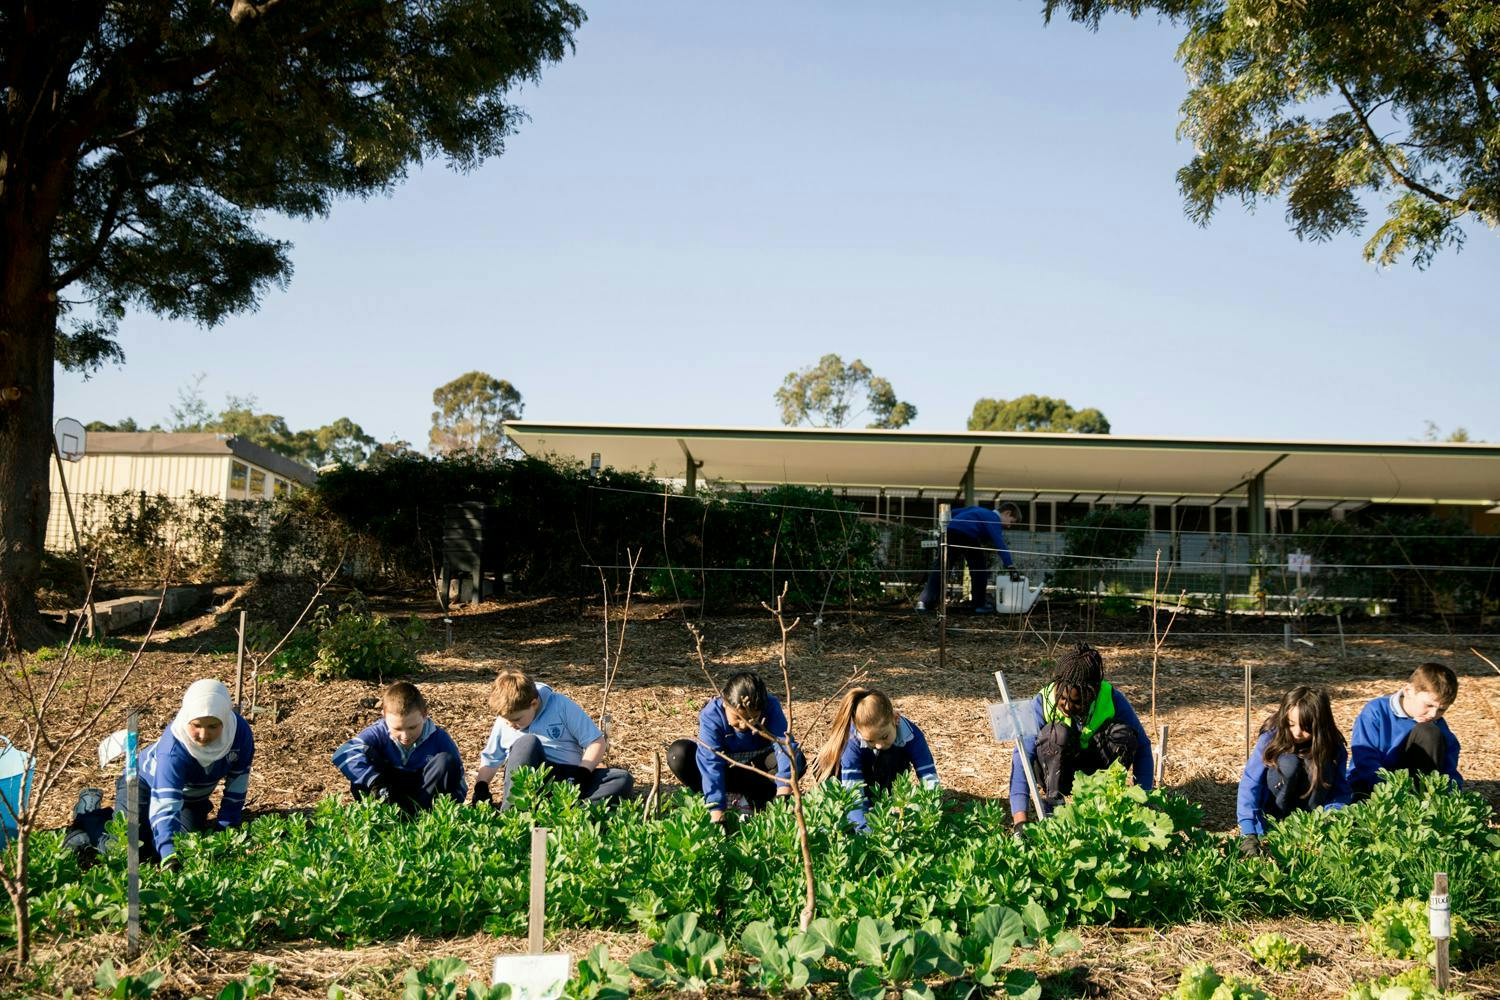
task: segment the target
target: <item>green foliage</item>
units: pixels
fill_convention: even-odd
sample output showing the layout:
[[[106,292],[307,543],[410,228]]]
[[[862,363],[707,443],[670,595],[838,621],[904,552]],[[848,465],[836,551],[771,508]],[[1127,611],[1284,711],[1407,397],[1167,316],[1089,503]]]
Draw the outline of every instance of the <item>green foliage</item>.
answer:
[[[95,985],[101,994],[113,1000],[143,1000],[152,996],[157,990],[165,978],[163,974],[154,970],[148,971],[139,976],[129,975],[122,975],[117,972],[111,959],[106,959],[96,968]]]
[[[277,972],[275,965],[256,964],[251,966],[248,974],[242,979],[232,981],[223,987],[215,1000],[256,1000],[256,998],[271,995],[275,987]]]
[[[1110,434],[1110,425],[1106,417],[1096,408],[1076,410],[1063,399],[1028,394],[1013,399],[981,398],[975,402],[967,426],[969,431],[1033,432],[1100,434]]]
[[[1469,567],[1489,569],[1500,562],[1500,536],[1478,536],[1463,520],[1427,515],[1392,515],[1365,521],[1318,520],[1304,526],[1295,538],[1297,547],[1313,555],[1321,577],[1344,583],[1347,591],[1375,597],[1396,599],[1403,608],[1460,611],[1477,610],[1487,595],[1487,574],[1455,569],[1447,570],[1434,567]]]
[[[766,921],[753,921],[743,929],[739,943],[740,950],[756,960],[749,969],[756,987],[770,994],[774,994],[805,989],[813,979],[814,971],[825,955],[828,935],[811,932],[779,932]]]
[[[1424,6],[1417,17],[1409,4],[1392,0],[1346,5],[1256,3],[1231,9],[1210,0],[1046,0],[1045,17],[1060,13],[1096,28],[1106,12],[1161,13],[1187,29],[1177,54],[1191,81],[1178,136],[1191,143],[1195,155],[1176,175],[1190,217],[1205,225],[1223,200],[1235,200],[1253,209],[1261,199],[1283,197],[1292,231],[1301,239],[1320,241],[1365,229],[1367,194],[1393,192],[1384,221],[1365,244],[1364,257],[1386,266],[1405,257],[1422,267],[1445,249],[1462,246],[1466,218],[1494,227],[1500,220],[1500,177],[1492,168],[1497,121],[1493,94],[1500,79],[1491,56],[1500,40],[1500,19],[1490,4],[1442,0]]]
[[[690,912],[676,914],[664,924],[661,938],[653,947],[632,957],[629,964],[635,974],[655,985],[667,985],[689,992],[703,992],[716,977],[727,952],[726,941],[720,934],[698,928],[699,914]]]
[[[573,975],[566,987],[565,995],[572,1000],[624,1000],[630,995],[631,977],[629,966],[610,958],[607,945],[601,944],[596,946],[578,962]]]
[[[788,374],[775,394],[784,425],[795,426],[805,423],[817,427],[847,427],[863,415],[871,416],[870,428],[899,428],[905,426],[917,417],[917,408],[908,402],[898,401],[894,389],[886,379],[877,376],[858,358],[846,365],[838,354],[826,354],[817,364]],[[866,405],[859,406],[858,399],[863,393]]]
[[[1225,977],[1220,975],[1211,964],[1205,962],[1192,965],[1185,969],[1175,991],[1164,996],[1163,1000],[1272,1000],[1254,981],[1233,976]]]
[[[1378,907],[1361,929],[1367,943],[1374,954],[1383,957],[1423,962],[1436,968],[1436,943],[1430,932],[1427,899],[1416,898],[1389,902]],[[1455,961],[1473,945],[1473,936],[1464,920],[1455,914],[1451,918],[1450,959]]]
[[[1440,991],[1434,982],[1432,972],[1424,966],[1418,966],[1395,975],[1379,977],[1357,985],[1346,994],[1346,1000],[1467,1000],[1468,994]]]
[[[320,679],[356,679],[381,680],[414,672],[419,665],[413,646],[425,633],[424,623],[413,615],[400,625],[385,616],[371,612],[358,603],[343,603],[335,612],[327,605],[319,606],[299,630],[288,639],[273,661],[283,670]]]
[[[1280,933],[1269,932],[1260,935],[1250,942],[1248,948],[1250,956],[1266,969],[1273,972],[1284,972],[1301,966],[1307,961],[1308,955],[1307,949],[1299,942],[1293,942]]]
[[[1148,534],[1150,511],[1144,508],[1099,506],[1065,528],[1064,541],[1064,568],[1057,573],[1057,582],[1061,585],[1091,590],[1120,562],[1134,557]],[[1119,611],[1129,610],[1120,606]]]
[[[460,980],[473,974],[473,970],[464,960],[453,957],[431,959],[425,967],[408,969],[403,980],[402,1000],[510,1000],[512,989],[507,983],[488,986],[473,982],[461,987]]]
[[[478,371],[471,371],[434,390],[431,401],[437,409],[432,413],[432,425],[429,435],[430,448],[439,455],[466,451],[480,454],[498,452],[503,438],[504,421],[519,419],[524,409],[521,395],[510,382]]]

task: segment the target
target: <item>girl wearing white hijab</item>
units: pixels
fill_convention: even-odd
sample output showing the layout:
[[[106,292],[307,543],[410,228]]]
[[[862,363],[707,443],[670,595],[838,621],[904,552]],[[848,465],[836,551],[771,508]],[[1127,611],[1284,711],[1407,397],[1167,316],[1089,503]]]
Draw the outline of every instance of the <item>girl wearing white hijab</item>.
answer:
[[[210,828],[211,795],[222,780],[224,789],[215,824],[219,830],[240,824],[254,752],[253,736],[247,722],[235,712],[227,688],[219,681],[205,678],[192,683],[185,693],[182,706],[161,739],[144,750],[139,758],[140,808],[147,821],[142,824],[142,857],[159,856],[164,864],[175,865],[174,836],[180,831],[202,831]],[[116,811],[123,810],[125,799],[123,777],[117,786]]]

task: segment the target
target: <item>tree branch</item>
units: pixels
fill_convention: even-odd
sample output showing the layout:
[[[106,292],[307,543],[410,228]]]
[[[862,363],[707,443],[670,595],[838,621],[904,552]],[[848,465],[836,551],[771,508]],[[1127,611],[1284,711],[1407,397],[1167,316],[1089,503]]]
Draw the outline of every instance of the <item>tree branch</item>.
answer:
[[[1439,204],[1452,203],[1455,199],[1439,192],[1400,171],[1388,155],[1384,144],[1376,134],[1371,126],[1366,113],[1355,100],[1343,83],[1338,82],[1338,89],[1358,119],[1377,156],[1385,167],[1394,182],[1422,195]]]

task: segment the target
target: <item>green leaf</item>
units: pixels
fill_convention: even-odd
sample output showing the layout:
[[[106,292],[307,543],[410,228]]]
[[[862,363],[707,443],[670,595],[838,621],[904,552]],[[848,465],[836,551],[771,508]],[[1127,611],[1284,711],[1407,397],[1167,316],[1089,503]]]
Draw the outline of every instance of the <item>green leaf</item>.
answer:
[[[873,969],[866,967],[859,967],[851,970],[848,979],[848,992],[853,1000],[883,1000],[885,993],[885,989],[880,977]]]
[[[853,950],[853,955],[858,961],[870,966],[879,967],[885,965],[885,950],[883,946],[884,940],[888,939],[889,933],[883,934],[881,924],[873,918],[866,916],[859,919]]]

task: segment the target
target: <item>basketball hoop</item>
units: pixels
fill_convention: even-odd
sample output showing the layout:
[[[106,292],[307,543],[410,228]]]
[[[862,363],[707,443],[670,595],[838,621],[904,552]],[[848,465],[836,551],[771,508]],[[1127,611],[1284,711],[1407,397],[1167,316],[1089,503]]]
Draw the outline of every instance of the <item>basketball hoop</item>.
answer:
[[[63,461],[78,462],[85,456],[87,429],[78,421],[71,418],[61,418],[56,423],[54,431],[58,455]]]

